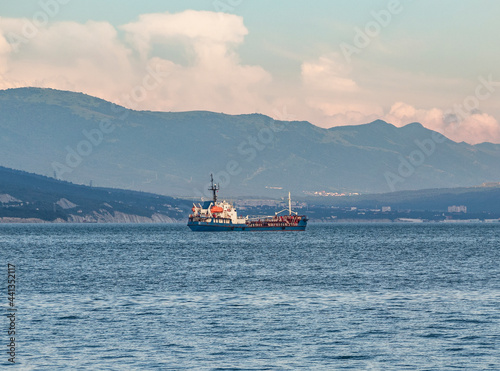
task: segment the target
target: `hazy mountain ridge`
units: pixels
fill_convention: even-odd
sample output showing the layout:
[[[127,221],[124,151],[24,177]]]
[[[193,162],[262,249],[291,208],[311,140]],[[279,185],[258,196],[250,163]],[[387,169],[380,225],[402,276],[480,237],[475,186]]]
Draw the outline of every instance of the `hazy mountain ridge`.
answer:
[[[224,114],[200,111],[170,113],[166,112],[132,111],[84,94],[47,89],[23,88],[0,91],[0,165],[52,176],[55,164],[66,166],[66,172],[60,172],[60,179],[87,184],[92,180],[95,185],[138,190],[170,195],[199,196],[205,191],[209,173],[224,175],[230,165],[237,165],[229,179],[221,179],[222,194],[229,196],[249,195],[279,197],[290,190],[297,196],[316,191],[386,192],[394,190],[471,186],[486,182],[500,181],[500,145],[489,143],[474,145],[457,143],[440,136],[433,150],[427,152],[416,143],[429,143],[435,133],[416,123],[399,128],[380,120],[369,124],[322,129],[307,122],[280,122],[259,114],[233,116]],[[69,166],[67,160],[70,152],[88,148],[78,147],[84,141],[91,141],[84,133],[94,133],[95,143],[76,166]],[[412,154],[417,165],[408,170],[401,163],[411,161]],[[95,134],[105,121],[112,130]],[[283,187],[281,191],[265,187]]]

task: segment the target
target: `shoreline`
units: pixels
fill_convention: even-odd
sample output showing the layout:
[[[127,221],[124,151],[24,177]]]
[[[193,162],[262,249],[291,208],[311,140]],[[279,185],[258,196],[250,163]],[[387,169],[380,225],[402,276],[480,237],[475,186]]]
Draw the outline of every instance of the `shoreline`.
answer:
[[[24,218],[4,217],[0,218],[0,224],[185,224],[186,220],[181,220],[175,219],[165,216],[161,218],[157,217],[146,217],[126,214],[127,218],[118,217],[105,220],[90,220],[83,217],[77,218],[73,218],[69,220],[58,219],[51,221],[44,220],[39,218]],[[438,221],[426,220],[419,220],[411,221],[384,219],[338,219],[334,220],[309,220],[308,224],[398,224],[485,224],[500,224],[500,219],[472,220],[442,220]]]

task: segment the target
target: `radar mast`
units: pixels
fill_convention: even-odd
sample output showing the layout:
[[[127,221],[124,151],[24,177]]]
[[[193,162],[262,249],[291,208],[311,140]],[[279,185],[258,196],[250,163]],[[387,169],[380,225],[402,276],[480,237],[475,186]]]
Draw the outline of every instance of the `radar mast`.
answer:
[[[213,182],[213,174],[211,174],[211,184],[210,188],[207,189],[210,190],[213,192],[213,200],[214,206],[217,201],[217,191],[219,190],[219,186]]]

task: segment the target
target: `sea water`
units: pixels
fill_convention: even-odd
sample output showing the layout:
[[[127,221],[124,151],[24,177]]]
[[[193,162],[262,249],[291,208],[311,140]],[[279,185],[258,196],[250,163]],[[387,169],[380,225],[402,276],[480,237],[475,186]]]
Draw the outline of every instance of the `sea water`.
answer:
[[[328,370],[500,370],[500,225],[473,224],[451,225],[353,224],[309,225],[306,232],[236,232],[202,233],[191,232],[185,225],[0,225],[0,255],[4,280],[1,306],[7,310],[7,263],[15,265],[16,281],[15,368],[26,370],[281,370],[285,369]],[[8,365],[8,319],[3,315],[1,365]]]

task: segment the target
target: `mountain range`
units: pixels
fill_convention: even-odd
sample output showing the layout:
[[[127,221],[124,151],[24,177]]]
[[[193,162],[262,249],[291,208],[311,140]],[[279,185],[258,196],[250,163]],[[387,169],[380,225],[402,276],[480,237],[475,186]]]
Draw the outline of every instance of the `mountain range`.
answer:
[[[207,185],[210,173],[214,174],[223,194],[231,197],[250,196],[280,197],[289,191],[299,197],[320,191],[333,192],[373,193],[431,188],[469,187],[483,183],[500,181],[500,145],[491,143],[472,144],[454,142],[416,123],[399,128],[380,120],[362,125],[321,128],[304,121],[278,121],[260,114],[234,115],[202,111],[180,112],[135,111],[80,93],[38,88],[20,88],[0,91],[0,165],[53,177],[75,183],[135,190],[173,196],[195,197],[208,196]]]

